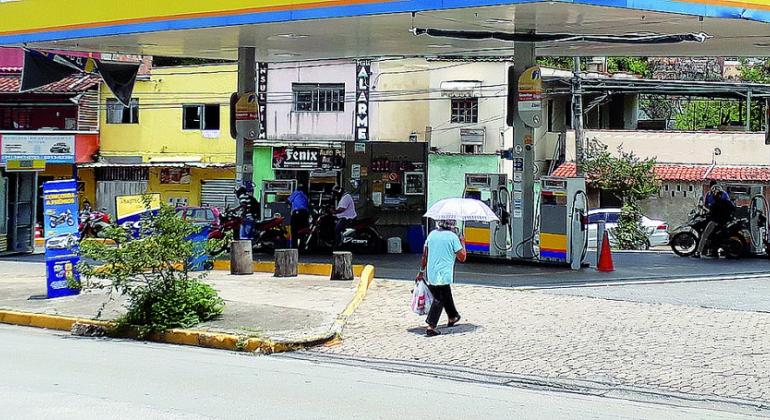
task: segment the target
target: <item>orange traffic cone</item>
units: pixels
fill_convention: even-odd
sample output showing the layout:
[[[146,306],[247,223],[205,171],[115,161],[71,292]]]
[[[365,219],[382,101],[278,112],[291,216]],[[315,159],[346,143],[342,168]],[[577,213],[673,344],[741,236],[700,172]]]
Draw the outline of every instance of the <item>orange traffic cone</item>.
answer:
[[[614,271],[614,268],[607,230],[605,231],[603,236],[599,259],[597,266],[597,270],[601,272],[610,272]]]

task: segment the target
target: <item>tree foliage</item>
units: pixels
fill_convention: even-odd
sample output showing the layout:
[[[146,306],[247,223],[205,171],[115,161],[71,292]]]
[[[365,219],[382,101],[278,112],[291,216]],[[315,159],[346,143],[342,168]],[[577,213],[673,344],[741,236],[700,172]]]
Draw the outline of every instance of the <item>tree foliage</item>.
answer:
[[[627,72],[646,77],[650,77],[650,71],[647,59],[646,57],[609,57],[607,60],[607,68],[610,73],[619,72]]]
[[[222,313],[224,304],[213,289],[202,281],[206,274],[194,274],[189,271],[188,262],[206,252],[205,248],[198,246],[189,239],[199,228],[176,216],[174,209],[164,205],[157,214],[143,217],[140,223],[141,228],[137,237],[126,229],[119,227],[108,228],[106,236],[118,245],[112,246],[102,242],[88,241],[82,243],[80,249],[84,261],[77,267],[82,277],[88,281],[83,283],[83,288],[110,288],[110,300],[116,294],[127,297],[126,314],[118,320],[118,325],[136,327],[141,337],[173,328],[187,328],[212,318]]]
[[[624,249],[636,249],[641,247],[647,242],[647,237],[641,225],[641,212],[638,202],[652,196],[660,191],[660,182],[654,172],[654,166],[657,161],[653,158],[641,158],[632,152],[624,150],[621,144],[613,155],[606,146],[594,138],[587,141],[585,157],[583,164],[585,174],[592,186],[615,196],[623,203],[619,223],[613,233],[619,246]]]

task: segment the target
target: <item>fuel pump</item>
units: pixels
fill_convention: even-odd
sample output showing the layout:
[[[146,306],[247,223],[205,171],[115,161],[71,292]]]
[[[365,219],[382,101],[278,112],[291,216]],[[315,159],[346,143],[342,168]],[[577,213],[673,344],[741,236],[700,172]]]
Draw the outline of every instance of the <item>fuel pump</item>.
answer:
[[[541,177],[540,182],[539,213],[539,248],[538,257],[540,261],[555,263],[568,264],[571,268],[576,270],[581,268],[584,260],[587,246],[587,219],[588,201],[585,192],[585,178]]]
[[[508,231],[509,227],[509,207],[510,197],[508,189],[508,178],[506,174],[466,174],[464,197],[477,199],[483,202],[492,209],[499,218],[499,222],[465,222],[464,231],[467,252],[473,256],[483,257],[504,258],[510,248]]]
[[[296,188],[296,180],[264,180],[262,183],[261,198],[260,202],[262,207],[262,219],[268,219],[274,217],[277,213],[285,217],[285,222],[288,223],[291,212],[290,206],[287,202],[288,197]]]
[[[768,203],[764,196],[763,191],[764,187],[761,185],[727,184],[724,189],[736,206],[735,217],[740,218],[746,218],[749,222],[749,231],[745,239],[749,246],[749,250],[752,255],[763,255],[767,253],[768,237]]]

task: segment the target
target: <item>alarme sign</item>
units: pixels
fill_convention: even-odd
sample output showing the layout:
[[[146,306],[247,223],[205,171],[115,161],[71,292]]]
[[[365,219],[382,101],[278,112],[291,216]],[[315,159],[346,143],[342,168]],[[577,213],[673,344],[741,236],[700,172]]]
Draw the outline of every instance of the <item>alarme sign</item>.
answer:
[[[356,107],[355,112],[355,124],[354,128],[355,134],[355,141],[365,141],[369,140],[369,101],[370,89],[371,61],[357,61]]]

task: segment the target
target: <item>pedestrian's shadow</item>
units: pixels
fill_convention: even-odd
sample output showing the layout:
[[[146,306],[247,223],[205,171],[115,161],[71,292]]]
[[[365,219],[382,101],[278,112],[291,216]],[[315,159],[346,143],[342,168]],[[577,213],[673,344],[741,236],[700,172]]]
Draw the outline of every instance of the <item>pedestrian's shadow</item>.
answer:
[[[439,325],[438,329],[441,333],[443,335],[470,333],[475,331],[481,327],[477,325],[472,323],[461,323],[451,327],[446,327],[446,325]],[[414,334],[424,336],[426,331],[426,327],[414,327],[407,329],[407,331]]]

